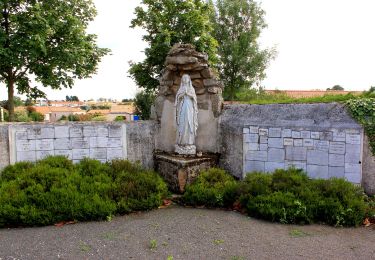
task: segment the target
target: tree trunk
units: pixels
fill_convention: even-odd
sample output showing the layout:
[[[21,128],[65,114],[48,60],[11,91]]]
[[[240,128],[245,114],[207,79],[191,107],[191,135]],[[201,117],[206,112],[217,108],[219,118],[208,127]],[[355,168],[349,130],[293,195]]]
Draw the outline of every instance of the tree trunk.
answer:
[[[9,79],[7,83],[8,91],[8,99],[7,106],[9,114],[9,122],[13,122],[15,121],[14,104],[14,81],[13,79]]]

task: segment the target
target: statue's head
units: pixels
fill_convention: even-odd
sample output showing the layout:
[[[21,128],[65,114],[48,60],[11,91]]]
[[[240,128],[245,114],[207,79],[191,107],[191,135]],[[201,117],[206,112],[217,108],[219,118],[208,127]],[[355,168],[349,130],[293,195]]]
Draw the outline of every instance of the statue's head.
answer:
[[[182,76],[181,83],[182,84],[186,86],[190,86],[191,84],[191,80],[189,75],[187,74],[185,74]]]

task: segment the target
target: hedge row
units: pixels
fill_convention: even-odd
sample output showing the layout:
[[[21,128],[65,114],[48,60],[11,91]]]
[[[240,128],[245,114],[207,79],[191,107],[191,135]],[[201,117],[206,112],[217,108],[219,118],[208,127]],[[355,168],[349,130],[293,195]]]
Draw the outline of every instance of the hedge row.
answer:
[[[167,194],[167,188],[165,183],[155,172],[143,170],[139,165],[122,160],[115,160],[108,163],[103,163],[90,159],[85,159],[75,165],[65,157],[57,156],[47,158],[36,163],[22,162],[5,168],[0,174],[0,227],[9,226],[22,226],[49,225],[57,222],[71,220],[81,221],[90,220],[100,220],[105,219],[115,214],[125,214],[133,211],[148,210],[158,207],[162,204],[162,200]]]
[[[274,174],[254,173],[248,174],[243,181],[237,181],[223,170],[217,169],[211,169],[201,174],[194,183],[187,187],[182,199],[185,204],[196,206],[221,207],[228,207],[239,206],[251,216],[277,222],[302,224],[321,223],[337,226],[357,226],[361,224],[369,210],[369,205],[366,201],[366,196],[362,189],[342,179],[318,180],[310,179],[303,171],[291,168],[287,170],[277,170]]]

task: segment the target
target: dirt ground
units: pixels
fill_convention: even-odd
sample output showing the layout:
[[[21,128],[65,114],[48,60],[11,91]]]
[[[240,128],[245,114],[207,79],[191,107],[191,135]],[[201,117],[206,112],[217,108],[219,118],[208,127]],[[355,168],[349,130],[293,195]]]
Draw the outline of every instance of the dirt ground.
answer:
[[[117,217],[108,222],[95,222],[81,223],[60,227],[52,226],[36,228],[0,229],[0,259],[141,259],[162,259],[166,260],[187,259],[226,259],[230,260],[249,259],[375,259],[375,227],[345,228],[337,228],[321,225],[300,226],[276,224],[254,219],[231,211],[184,208],[177,206],[170,207],[149,212]]]

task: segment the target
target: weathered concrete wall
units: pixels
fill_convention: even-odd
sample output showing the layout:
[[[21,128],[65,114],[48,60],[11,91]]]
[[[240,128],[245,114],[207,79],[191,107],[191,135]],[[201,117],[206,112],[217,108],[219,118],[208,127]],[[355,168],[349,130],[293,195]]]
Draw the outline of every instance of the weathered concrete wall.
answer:
[[[122,158],[140,162],[144,167],[153,168],[153,153],[155,146],[155,137],[156,123],[152,121],[147,122],[121,123],[91,122],[67,123],[36,123],[32,124],[24,123],[6,124],[0,125],[0,169],[11,163],[19,161],[35,161],[49,155],[63,155],[67,156],[74,161],[78,161],[85,157],[97,159],[104,162],[116,158]]]
[[[0,123],[0,170],[8,165],[9,165],[9,134],[8,130],[9,124],[4,124]]]
[[[156,121],[139,121],[141,122],[128,123],[126,124],[127,128],[127,141],[128,157],[127,159],[134,162],[139,161],[143,166],[147,168],[152,169],[154,165],[155,136],[157,129],[157,125]]]
[[[375,156],[373,156],[369,145],[368,138],[365,134],[364,142],[363,157],[363,174],[362,185],[365,190],[367,194],[375,195]]]
[[[345,177],[355,183],[361,183],[361,152],[363,141],[363,128],[354,121],[341,104],[332,103],[330,104],[286,104],[264,105],[234,105],[225,107],[221,120],[220,126],[222,147],[221,152],[221,166],[236,176],[241,178],[249,171],[272,171],[276,168],[286,168],[292,165],[308,171],[312,177]]]

